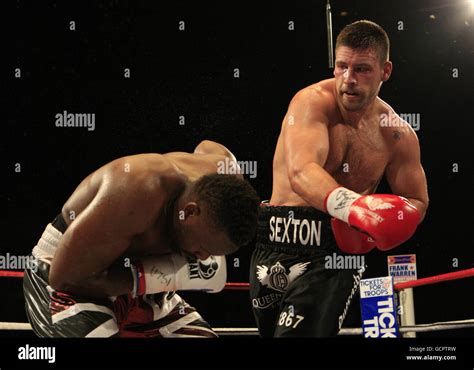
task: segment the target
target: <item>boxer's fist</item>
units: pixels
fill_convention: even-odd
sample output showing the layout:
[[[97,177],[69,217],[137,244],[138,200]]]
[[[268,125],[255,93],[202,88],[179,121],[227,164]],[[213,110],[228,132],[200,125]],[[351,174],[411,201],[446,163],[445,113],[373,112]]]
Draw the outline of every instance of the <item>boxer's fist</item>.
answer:
[[[360,232],[351,227],[346,223],[338,219],[332,218],[331,223],[332,228],[335,239],[339,248],[344,252],[352,254],[364,254],[369,252],[376,247],[375,241],[368,235]]]
[[[226,280],[226,263],[225,256],[211,256],[205,260],[191,260],[179,254],[169,254],[157,257],[150,257],[139,261],[135,261],[131,266],[133,281],[133,287],[132,296],[157,293],[161,292],[185,290],[197,290],[214,293],[220,291],[224,288]]]
[[[407,240],[413,235],[420,220],[420,215],[416,208],[405,198],[399,196],[388,194],[375,194],[363,196],[343,187],[338,187],[327,195],[325,202],[326,209],[330,215],[371,236],[380,250],[388,250],[401,244]]]

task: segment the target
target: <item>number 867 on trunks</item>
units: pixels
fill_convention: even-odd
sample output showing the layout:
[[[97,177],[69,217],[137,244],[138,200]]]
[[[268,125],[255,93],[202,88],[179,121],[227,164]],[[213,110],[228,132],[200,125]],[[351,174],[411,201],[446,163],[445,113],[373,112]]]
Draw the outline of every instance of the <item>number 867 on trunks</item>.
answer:
[[[380,278],[364,279],[360,281],[360,296],[362,323],[364,337],[369,338],[395,338],[399,336],[399,332],[396,307],[396,301],[394,293],[392,277],[378,277]]]

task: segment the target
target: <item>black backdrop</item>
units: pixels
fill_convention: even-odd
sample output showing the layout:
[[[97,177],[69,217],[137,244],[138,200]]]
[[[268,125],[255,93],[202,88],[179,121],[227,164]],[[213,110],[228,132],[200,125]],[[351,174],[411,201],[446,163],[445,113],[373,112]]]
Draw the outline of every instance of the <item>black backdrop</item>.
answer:
[[[28,254],[46,225],[59,211],[63,203],[81,180],[96,168],[120,156],[146,152],[191,151],[201,139],[210,139],[223,143],[233,151],[239,160],[258,161],[257,177],[249,180],[264,200],[271,195],[271,162],[280,124],[292,96],[301,88],[332,75],[327,60],[325,2],[321,0],[275,3],[271,1],[176,1],[165,4],[160,1],[11,1],[6,15],[9,20],[2,56],[5,66],[2,70],[3,106],[6,119],[2,133],[2,208],[7,215],[1,225],[0,254]],[[418,276],[423,277],[473,267],[474,258],[471,220],[473,177],[473,121],[474,7],[464,0],[382,1],[378,0],[332,0],[334,37],[346,23],[360,19],[370,19],[380,24],[389,33],[394,73],[379,94],[398,112],[420,114],[419,136],[423,163],[428,180],[431,203],[426,218],[413,239],[397,249],[396,253],[417,253]],[[472,299],[474,289],[473,278],[414,289],[417,323],[473,318],[474,310]],[[216,295],[184,294],[214,326],[254,326],[247,292],[224,292]],[[0,284],[4,296],[0,305],[1,321],[25,321],[20,279],[2,278]],[[96,129],[55,127],[55,114],[62,111],[96,113]],[[247,281],[250,246],[229,257],[229,281]],[[367,277],[387,275],[386,253],[374,251],[369,254]],[[358,305],[353,304],[345,326],[360,325]],[[473,336],[473,330],[442,332],[446,336]],[[378,192],[389,191],[386,183],[382,183]],[[21,68],[21,78],[15,78],[15,68]],[[130,68],[130,78],[124,78],[124,68]],[[178,30],[180,20],[185,22],[185,31]],[[240,78],[234,78],[234,68],[239,68]],[[21,335],[13,332],[2,332],[3,336]],[[234,258],[239,258],[240,267],[234,267]],[[75,21],[75,31],[70,30],[70,21]],[[290,21],[294,21],[294,30],[287,29]],[[179,116],[184,116],[184,125],[180,124]],[[456,67],[459,77],[452,77]]]

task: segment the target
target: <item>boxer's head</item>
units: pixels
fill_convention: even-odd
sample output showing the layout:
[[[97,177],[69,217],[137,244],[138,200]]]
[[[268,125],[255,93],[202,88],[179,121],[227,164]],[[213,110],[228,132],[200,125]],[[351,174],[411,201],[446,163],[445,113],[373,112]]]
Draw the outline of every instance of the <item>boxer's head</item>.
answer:
[[[179,219],[175,222],[176,246],[185,254],[193,255],[200,259],[205,259],[210,255],[226,255],[234,252],[240,247],[249,243],[255,235],[257,223],[257,215],[259,203],[258,195],[248,182],[234,175],[213,174],[204,176],[194,183],[190,184],[178,201],[175,217]]]
[[[336,84],[336,97],[339,103],[348,111],[355,111],[360,110],[367,106],[378,94],[382,83],[389,79],[392,69],[392,64],[389,60],[389,39],[385,31],[378,24],[365,20],[361,20],[345,26],[337,37],[335,53],[336,55],[334,73]]]

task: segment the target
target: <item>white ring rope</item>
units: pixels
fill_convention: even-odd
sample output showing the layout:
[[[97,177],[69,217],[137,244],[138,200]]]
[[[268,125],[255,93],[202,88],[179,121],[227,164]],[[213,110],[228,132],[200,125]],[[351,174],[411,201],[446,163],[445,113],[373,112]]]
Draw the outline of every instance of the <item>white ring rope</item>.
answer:
[[[32,330],[31,326],[29,323],[9,322],[0,322],[0,330]]]
[[[400,333],[409,332],[425,332],[460,329],[469,328],[474,327],[474,319],[470,319],[466,320],[440,322],[425,324],[419,324],[412,326],[408,326],[400,327]],[[243,335],[251,335],[258,334],[257,328],[214,328],[214,331],[219,334],[228,335],[234,334]],[[0,322],[0,330],[32,330],[30,323],[8,322]],[[362,335],[362,328],[342,328],[339,333],[339,335]]]
[[[411,326],[403,326],[398,330],[402,333],[409,332],[425,332],[460,329],[469,328],[474,327],[474,319],[470,319],[466,320],[440,322],[425,324],[419,324]],[[214,328],[216,333],[225,335],[236,334],[247,335],[254,334],[258,334],[257,328]],[[342,328],[338,335],[362,335],[363,332],[362,328]]]

